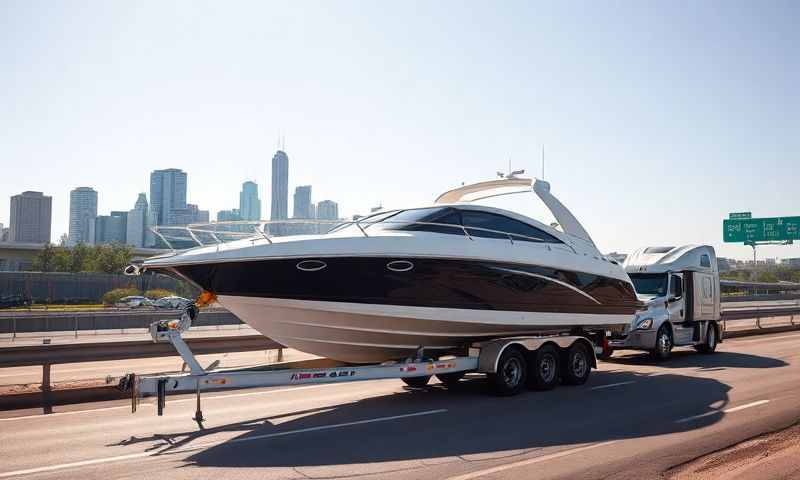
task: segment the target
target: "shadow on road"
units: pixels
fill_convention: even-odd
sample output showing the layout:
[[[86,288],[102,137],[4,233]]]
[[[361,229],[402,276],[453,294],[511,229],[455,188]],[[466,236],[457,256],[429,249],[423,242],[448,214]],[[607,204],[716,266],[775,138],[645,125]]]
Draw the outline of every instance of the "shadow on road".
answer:
[[[629,365],[655,365],[666,369],[699,367],[704,370],[719,370],[727,368],[743,368],[762,369],[783,367],[789,365],[784,360],[767,357],[736,352],[719,352],[709,355],[699,354],[693,350],[674,350],[670,359],[660,362],[652,359],[648,353],[623,354],[615,353],[615,357],[605,360],[605,362]]]
[[[164,433],[145,438],[132,438],[116,444],[149,443],[166,454],[185,447],[200,446],[222,431],[241,433],[227,442],[211,445],[189,456],[186,461],[197,466],[230,467],[284,467],[341,465],[460,456],[525,453],[538,448],[661,435],[701,428],[719,421],[725,415],[721,411],[689,422],[675,423],[677,419],[724,409],[728,402],[729,386],[714,379],[662,373],[656,377],[632,372],[598,372],[593,374],[591,383],[580,387],[563,386],[550,392],[527,392],[514,397],[500,398],[487,395],[483,378],[463,380],[456,388],[446,389],[441,385],[366,398],[355,402],[310,409],[284,410],[280,414],[198,431]],[[316,428],[434,410],[446,408],[446,412],[324,429]],[[736,361],[764,366],[771,364],[751,355],[719,355],[720,366]],[[633,381],[624,386],[590,390],[594,387]],[[268,411],[271,403],[264,401],[264,410]]]

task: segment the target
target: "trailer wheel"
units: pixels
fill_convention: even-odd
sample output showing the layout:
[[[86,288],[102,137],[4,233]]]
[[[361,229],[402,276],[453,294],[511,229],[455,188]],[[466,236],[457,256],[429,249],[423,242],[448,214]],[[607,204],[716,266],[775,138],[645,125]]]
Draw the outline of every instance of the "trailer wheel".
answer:
[[[673,345],[673,344],[671,331],[667,324],[663,324],[659,329],[656,336],[656,342],[654,348],[650,352],[652,358],[659,361],[669,359]]]
[[[694,346],[694,349],[703,354],[710,354],[714,352],[717,346],[717,335],[716,326],[713,324],[709,324],[707,333],[706,342],[702,344]]]
[[[494,393],[501,396],[511,396],[520,392],[525,386],[528,372],[527,363],[524,355],[518,348],[510,347],[503,352],[498,361],[496,372],[486,375]]]
[[[426,386],[430,380],[431,376],[420,376],[416,377],[406,377],[402,378],[403,382],[410,387],[415,388],[421,388]]]
[[[534,352],[531,359],[531,370],[528,377],[528,387],[536,390],[549,390],[555,387],[559,380],[559,352],[556,347],[550,344],[545,344]]]
[[[445,373],[436,375],[437,379],[441,381],[445,386],[450,387],[457,385],[464,376],[466,372],[462,371],[461,372]]]
[[[582,385],[588,380],[591,370],[591,361],[586,346],[576,341],[567,351],[566,358],[566,364],[564,365],[563,380],[565,384],[574,385]]]

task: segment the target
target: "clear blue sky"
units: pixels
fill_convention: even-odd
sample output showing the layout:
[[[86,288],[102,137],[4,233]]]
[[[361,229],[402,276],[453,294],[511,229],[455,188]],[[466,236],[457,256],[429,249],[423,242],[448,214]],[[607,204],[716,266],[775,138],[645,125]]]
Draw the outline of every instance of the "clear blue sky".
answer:
[[[189,172],[189,201],[213,212],[237,206],[242,180],[258,181],[265,212],[269,211],[269,166],[279,133],[285,136],[290,162],[290,186],[313,184],[313,200],[334,199],[345,214],[361,213],[379,202],[388,207],[431,202],[439,192],[462,182],[485,179],[509,163],[539,175],[541,144],[546,144],[546,176],[558,196],[580,218],[603,251],[628,251],[640,245],[703,242],[715,245],[722,256],[750,257],[750,247],[722,244],[721,221],[731,211],[751,210],[755,216],[799,215],[800,145],[800,2],[673,1],[653,2],[418,2],[45,2],[5,0],[0,7],[0,222],[8,224],[10,196],[25,190],[42,190],[53,197],[53,239],[67,230],[69,189],[90,185],[99,191],[99,213],[132,208],[138,192],[147,191],[150,170],[177,166]],[[763,256],[800,257],[800,246],[762,248]]]

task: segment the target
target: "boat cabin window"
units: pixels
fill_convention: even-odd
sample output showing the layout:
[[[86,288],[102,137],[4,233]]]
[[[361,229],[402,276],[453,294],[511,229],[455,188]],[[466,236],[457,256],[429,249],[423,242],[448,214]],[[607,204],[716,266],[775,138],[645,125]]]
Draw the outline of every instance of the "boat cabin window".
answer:
[[[634,285],[636,292],[643,295],[653,295],[658,297],[666,295],[667,281],[667,275],[662,273],[634,273],[629,275]]]
[[[463,224],[472,236],[486,238],[509,239],[509,233],[514,241],[542,242],[551,243],[564,243],[555,237],[537,228],[520,221],[501,215],[487,212],[471,210],[462,210],[461,213]],[[485,230],[494,230],[494,232]]]
[[[437,207],[433,208],[427,208],[396,211],[391,215],[379,218],[376,221],[371,218],[366,221],[371,222],[378,221],[370,226],[377,229],[388,230],[421,231],[459,235],[463,236],[464,233],[461,227],[461,220],[459,211],[455,209],[447,207]]]

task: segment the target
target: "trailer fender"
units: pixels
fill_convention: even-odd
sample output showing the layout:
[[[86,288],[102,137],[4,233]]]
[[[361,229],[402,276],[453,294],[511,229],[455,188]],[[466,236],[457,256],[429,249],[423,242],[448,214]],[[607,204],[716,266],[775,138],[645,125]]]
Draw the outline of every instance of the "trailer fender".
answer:
[[[523,349],[527,352],[533,352],[547,344],[553,344],[560,352],[564,352],[576,342],[581,342],[590,352],[594,352],[594,347],[590,341],[584,337],[578,336],[556,336],[554,337],[530,338],[526,337],[490,340],[479,344],[480,350],[478,372],[485,373],[496,373],[499,360],[504,351],[512,346]],[[592,368],[596,368],[597,364],[595,355],[591,355]]]

